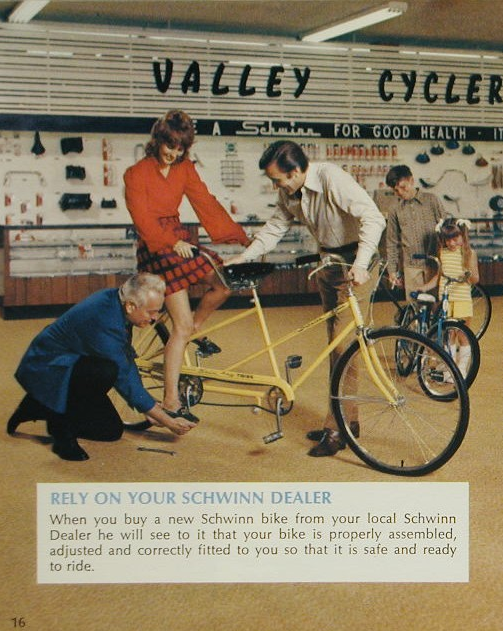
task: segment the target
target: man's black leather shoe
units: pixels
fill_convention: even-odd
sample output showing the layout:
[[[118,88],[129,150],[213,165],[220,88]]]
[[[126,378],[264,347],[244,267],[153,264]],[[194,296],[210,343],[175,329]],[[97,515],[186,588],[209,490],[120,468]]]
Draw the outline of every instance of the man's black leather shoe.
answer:
[[[16,431],[19,425],[23,422],[39,420],[44,420],[47,415],[47,409],[45,408],[29,395],[27,393],[7,422],[7,433],[12,436]]]
[[[324,430],[323,436],[318,444],[313,447],[309,450],[308,455],[314,457],[332,456],[339,451],[345,449],[346,445],[345,441],[340,437],[338,431],[326,427]]]
[[[325,428],[320,430],[314,430],[310,431],[305,435],[308,439],[313,441],[318,442],[322,439],[325,432]],[[350,427],[351,431],[355,438],[359,438],[360,433],[359,421],[350,421]]]
[[[62,459],[72,461],[82,461],[90,459],[88,455],[80,446],[75,438],[61,438],[59,439],[55,439],[53,444],[52,451]]]

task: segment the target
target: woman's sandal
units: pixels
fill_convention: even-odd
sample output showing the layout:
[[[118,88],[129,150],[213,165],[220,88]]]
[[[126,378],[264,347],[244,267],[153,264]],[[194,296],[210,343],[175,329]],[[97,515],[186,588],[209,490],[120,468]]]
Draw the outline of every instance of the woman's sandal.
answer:
[[[175,411],[171,411],[164,408],[162,410],[172,418],[183,418],[195,424],[199,423],[199,418],[189,412],[186,408],[181,407]],[[144,431],[149,429],[154,426],[149,420],[145,419],[144,421],[140,421],[135,423],[123,423],[124,428],[128,430],[135,431]]]
[[[206,337],[192,340],[192,341],[198,348],[199,353],[206,357],[221,352],[221,348],[216,344],[210,340]]]

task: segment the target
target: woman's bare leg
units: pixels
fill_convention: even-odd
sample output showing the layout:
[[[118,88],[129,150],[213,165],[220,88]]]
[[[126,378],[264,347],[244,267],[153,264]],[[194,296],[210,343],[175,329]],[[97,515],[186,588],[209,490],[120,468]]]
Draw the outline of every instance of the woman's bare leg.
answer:
[[[186,346],[192,334],[198,330],[211,313],[224,303],[231,293],[220,281],[213,271],[200,281],[209,287],[199,302],[194,314],[192,314],[187,290],[182,290],[166,296],[165,303],[172,322],[172,330],[164,352],[164,376],[165,390],[163,406],[170,411],[175,411],[179,409],[181,404],[179,399],[178,384]]]
[[[172,328],[169,339],[164,351],[164,380],[165,388],[163,406],[170,411],[177,411],[181,406],[178,390],[178,385],[185,349],[194,328],[193,319],[187,290],[182,290],[166,296],[165,303],[172,322]]]
[[[212,272],[199,281],[203,284],[207,285],[208,289],[200,300],[193,317],[193,321],[194,333],[201,329],[202,325],[211,314],[214,311],[227,300],[231,293],[229,289],[223,285],[214,272]]]

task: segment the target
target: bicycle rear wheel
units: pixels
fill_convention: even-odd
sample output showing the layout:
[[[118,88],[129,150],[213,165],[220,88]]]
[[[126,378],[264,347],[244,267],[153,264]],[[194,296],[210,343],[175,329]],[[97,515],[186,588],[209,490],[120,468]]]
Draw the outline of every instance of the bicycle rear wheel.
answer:
[[[488,328],[492,314],[492,305],[491,300],[487,292],[483,286],[477,284],[472,286],[471,293],[473,305],[473,316],[471,319],[470,327],[479,341]]]
[[[385,397],[366,369],[361,348],[357,340],[351,344],[341,357],[334,368],[331,380],[331,399],[332,409],[342,435],[354,453],[367,464],[382,472],[403,476],[421,476],[438,469],[452,457],[461,444],[467,429],[469,417],[469,401],[466,386],[456,366],[445,351],[423,336],[398,328],[385,328],[367,332],[368,345],[374,349],[379,363],[398,394],[392,403]],[[419,369],[403,375],[398,369],[396,359],[396,347],[401,344],[415,345],[419,358]],[[358,420],[359,430],[357,437],[351,429],[351,424]],[[447,372],[450,381],[443,381]]]

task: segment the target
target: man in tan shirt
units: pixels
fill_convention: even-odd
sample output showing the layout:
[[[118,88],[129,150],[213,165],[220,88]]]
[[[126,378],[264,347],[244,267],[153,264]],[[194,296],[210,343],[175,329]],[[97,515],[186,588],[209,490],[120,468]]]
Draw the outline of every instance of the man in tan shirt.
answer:
[[[305,225],[317,243],[320,254],[329,253],[339,253],[350,267],[349,274],[355,286],[355,292],[362,303],[367,306],[373,285],[370,281],[372,265],[385,224],[385,220],[376,205],[363,188],[347,173],[337,165],[324,162],[310,163],[299,144],[289,141],[276,141],[265,150],[259,162],[259,168],[263,170],[278,191],[277,209],[272,216],[254,237],[252,243],[240,254],[225,261],[226,265],[246,262],[257,258],[272,250],[286,234],[295,220]],[[328,410],[325,428],[308,433],[308,438],[320,442],[309,451],[309,455],[317,457],[332,455],[344,447],[344,443],[339,437],[332,411]],[[343,273],[339,267],[331,267],[316,275],[324,312],[338,305],[345,296],[338,285],[343,279]],[[334,339],[336,328],[342,328],[350,313],[346,312],[327,323],[329,340]],[[332,367],[341,350],[338,346],[331,358]]]
[[[425,261],[412,258],[415,254],[426,255],[435,255],[437,250],[437,240],[435,234],[435,227],[440,219],[448,217],[440,201],[435,195],[421,190],[415,185],[415,181],[410,168],[406,165],[399,165],[391,168],[386,177],[386,184],[394,191],[398,198],[397,203],[390,208],[387,219],[386,244],[386,249],[390,282],[405,289],[406,296],[417,290],[429,280],[435,271],[428,267]]]

